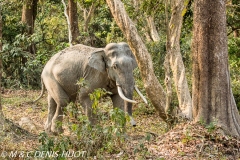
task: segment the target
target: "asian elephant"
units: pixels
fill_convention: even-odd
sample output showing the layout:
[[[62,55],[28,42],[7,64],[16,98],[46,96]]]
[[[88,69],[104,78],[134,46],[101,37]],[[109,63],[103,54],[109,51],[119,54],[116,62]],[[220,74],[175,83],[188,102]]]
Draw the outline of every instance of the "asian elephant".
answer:
[[[43,70],[41,75],[42,87],[41,94],[35,102],[41,98],[46,88],[48,92],[48,115],[45,127],[46,132],[51,132],[58,133],[63,131],[62,126],[56,125],[56,121],[62,122],[63,118],[63,113],[62,108],[66,106],[70,102],[74,102],[79,94],[79,102],[85,110],[90,122],[94,123],[94,116],[92,112],[92,103],[88,95],[98,88],[103,88],[113,93],[110,96],[114,106],[118,107],[128,113],[130,117],[132,126],[136,125],[136,123],[132,117],[132,103],[136,103],[136,101],[132,100],[134,87],[136,90],[147,104],[146,100],[136,87],[134,82],[133,71],[137,66],[136,60],[127,43],[122,42],[120,43],[110,43],[104,48],[95,48],[79,44],[65,49],[56,54],[48,61]],[[79,87],[76,83],[83,77],[87,84],[87,87]]]

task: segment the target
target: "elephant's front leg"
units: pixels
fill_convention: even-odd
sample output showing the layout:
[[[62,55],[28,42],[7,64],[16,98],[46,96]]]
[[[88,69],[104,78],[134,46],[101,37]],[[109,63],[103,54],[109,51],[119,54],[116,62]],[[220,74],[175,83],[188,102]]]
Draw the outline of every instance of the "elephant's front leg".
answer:
[[[94,114],[92,106],[92,101],[90,99],[89,95],[80,95],[80,102],[83,108],[85,113],[88,117],[89,120],[92,125],[96,124],[96,114]]]
[[[124,104],[124,100],[117,94],[113,95],[111,97],[113,104],[114,107],[117,107],[124,111],[125,111]]]

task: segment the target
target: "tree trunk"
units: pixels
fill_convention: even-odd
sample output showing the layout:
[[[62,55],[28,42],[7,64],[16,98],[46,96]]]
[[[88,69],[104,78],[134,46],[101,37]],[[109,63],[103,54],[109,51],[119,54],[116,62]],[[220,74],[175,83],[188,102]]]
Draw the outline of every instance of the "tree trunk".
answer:
[[[178,99],[179,103],[179,107],[182,112],[183,116],[189,119],[192,119],[192,102],[185,72],[185,68],[180,50],[180,39],[182,23],[183,17],[185,13],[184,12],[188,3],[187,3],[183,0],[177,0],[172,7],[172,13],[170,21],[168,26],[167,45],[166,44],[167,52],[168,56],[171,68],[173,72],[173,79],[176,89]]]
[[[145,89],[148,96],[153,105],[156,109],[158,111],[159,115],[162,119],[166,121],[167,117],[164,110],[166,101],[166,94],[163,89],[154,73],[152,61],[152,59],[145,45],[142,40],[138,34],[137,30],[132,21],[127,14],[123,4],[120,0],[107,0],[107,3],[118,26],[119,26],[127,40],[128,43],[136,58],[141,74],[141,76],[143,79]]]
[[[170,68],[170,62],[169,56],[171,55],[167,52],[166,56],[165,57],[164,63],[165,77],[166,94],[166,102],[165,111],[169,117],[169,115],[171,115],[176,116],[172,114],[174,107],[171,106],[172,96],[172,84]],[[167,46],[169,46],[168,43],[170,42],[169,27],[169,20],[168,15],[169,1],[167,0],[165,0],[165,19],[166,31],[167,35],[166,38],[166,50],[168,50],[168,48]]]
[[[226,10],[225,1],[219,0],[203,0],[199,1],[194,1],[194,17],[193,46],[192,45],[193,53],[193,91],[192,95],[193,99],[193,116],[195,121],[203,121],[208,124],[215,121],[226,133],[237,136],[240,136],[240,118],[232,92],[231,88],[228,58],[228,54],[226,20]]]
[[[2,89],[1,85],[2,71],[2,62],[1,57],[3,56],[0,56],[0,115],[2,118],[2,112],[1,97]],[[0,53],[2,50],[2,29],[3,25],[2,16],[2,6],[0,6]]]
[[[24,0],[23,4],[22,15],[22,23],[26,25],[26,28],[27,26],[25,33],[26,31],[27,35],[32,35],[34,31],[34,25],[37,13],[37,4],[38,0]],[[36,49],[34,48],[36,48],[34,44],[33,44],[28,47],[28,51],[33,54],[35,54],[36,53]],[[23,63],[25,63],[24,61]]]
[[[79,33],[78,21],[77,6],[77,2],[74,0],[68,0],[68,4],[69,10],[68,14],[71,28],[72,40],[72,44],[78,44],[79,42],[78,38],[80,34]]]

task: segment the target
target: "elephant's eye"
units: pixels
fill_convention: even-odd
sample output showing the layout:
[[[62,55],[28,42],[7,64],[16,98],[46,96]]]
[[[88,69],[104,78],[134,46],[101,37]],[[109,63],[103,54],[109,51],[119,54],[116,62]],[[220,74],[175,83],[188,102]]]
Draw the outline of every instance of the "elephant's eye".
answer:
[[[114,63],[112,67],[112,68],[116,70],[118,68],[116,63]]]

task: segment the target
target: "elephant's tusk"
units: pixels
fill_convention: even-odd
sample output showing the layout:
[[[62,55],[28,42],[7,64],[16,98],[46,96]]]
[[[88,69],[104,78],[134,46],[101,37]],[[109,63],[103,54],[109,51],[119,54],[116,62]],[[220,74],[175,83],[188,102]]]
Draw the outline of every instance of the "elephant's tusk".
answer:
[[[132,100],[129,99],[125,97],[120,86],[117,86],[118,92],[120,97],[124,100],[131,103],[138,103],[136,101]]]
[[[137,92],[146,104],[148,104],[147,100],[146,99],[143,95],[139,90],[136,85],[134,87]]]

